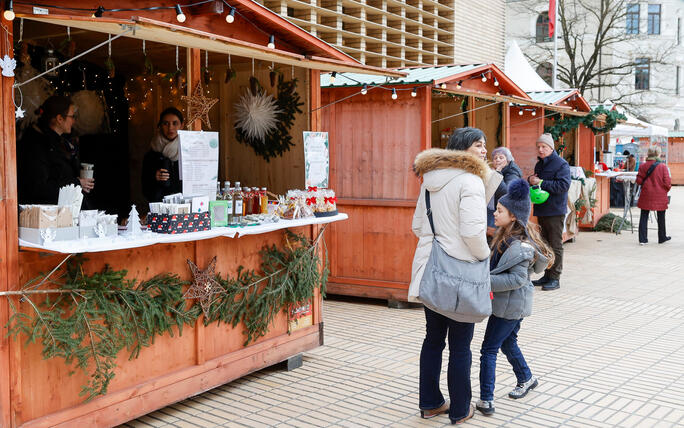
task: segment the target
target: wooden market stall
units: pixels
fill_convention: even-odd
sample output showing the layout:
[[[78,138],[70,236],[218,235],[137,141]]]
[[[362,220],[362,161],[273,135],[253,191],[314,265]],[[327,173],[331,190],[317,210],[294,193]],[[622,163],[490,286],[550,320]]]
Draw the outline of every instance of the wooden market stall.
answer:
[[[495,65],[454,65],[402,69],[408,76],[390,81],[369,75],[349,73],[338,74],[332,83],[329,75],[322,75],[322,129],[328,132],[331,144],[331,186],[337,190],[338,204],[350,217],[350,221],[331,226],[327,241],[330,257],[329,293],[406,301],[416,240],[411,230],[411,222],[420,185],[411,168],[416,154],[427,148],[445,146],[452,129],[468,125],[482,128],[486,133],[488,150],[508,143],[509,134],[508,107],[511,100],[529,101],[529,97],[513,83]]]
[[[12,54],[12,42],[18,40],[43,48],[67,41],[64,49],[79,53],[112,37],[109,53],[106,45],[81,60],[102,64],[109,59],[116,65],[115,73],[133,83],[153,81],[147,86],[128,85],[129,119],[122,118],[113,151],[130,152],[130,165],[123,165],[126,185],[131,182],[131,199],[136,201],[136,171],[142,150],[139,146],[148,141],[160,111],[171,102],[179,102],[182,95],[194,96],[200,80],[208,90],[205,96],[218,98],[218,105],[208,116],[214,128],[195,120],[191,129],[220,131],[219,179],[259,184],[279,193],[304,186],[301,132],[321,130],[319,71],[354,71],[401,76],[397,73],[364,66],[250,0],[196,2],[193,7],[167,2],[102,1],[54,1],[50,6],[2,2],[16,17],[4,13],[0,52]],[[13,339],[3,333],[0,339],[0,427],[114,426],[321,345],[323,336],[319,289],[312,288],[309,322],[293,323],[291,307],[277,307],[262,336],[248,338],[245,332],[254,330],[242,323],[232,326],[229,320],[206,324],[200,311],[186,319],[182,333],[173,325],[156,333],[134,353],[135,339],[117,354],[98,346],[106,342],[92,336],[71,347],[89,346],[101,358],[83,360],[85,367],[77,368],[75,359],[66,365],[64,358],[47,358],[45,342],[25,344],[26,330]],[[18,226],[15,109],[14,78],[2,76],[0,83],[0,211],[0,322],[4,327],[14,312],[32,314],[32,305],[47,302],[41,297],[26,298],[24,284],[56,268],[58,279],[70,277],[57,267],[77,266],[76,275],[84,281],[124,269],[126,279],[149,282],[162,277],[173,283],[210,284],[213,257],[217,257],[214,270],[227,284],[259,278],[271,285],[264,271],[264,247],[294,255],[298,245],[289,238],[284,245],[283,229],[289,228],[312,241],[322,234],[323,223],[347,218],[343,214],[325,219],[284,221],[247,230],[243,228],[163,237],[142,245],[121,241],[115,247],[84,241],[68,250],[58,245],[18,245]],[[302,107],[292,124],[293,148],[269,162],[235,140],[233,105],[255,76],[266,90],[274,93],[277,87],[267,84],[271,72],[287,81],[298,78]],[[88,402],[79,394],[88,382],[108,382],[105,394],[95,393]],[[147,58],[166,73],[144,73]],[[109,322],[102,320],[87,330],[102,332]],[[204,283],[187,267],[192,262],[204,276]],[[313,243],[308,252],[322,257],[322,250]],[[41,289],[53,290],[59,280],[48,281]],[[87,253],[75,265],[71,252]],[[87,79],[87,68],[83,68],[83,89],[88,89]],[[187,309],[182,303],[172,310],[180,314]],[[185,80],[184,84],[169,85],[169,79]],[[236,294],[236,303],[247,297],[246,293]],[[147,331],[142,327],[131,330],[140,335]],[[252,285],[257,296],[263,286]],[[102,361],[115,364],[111,367],[101,367]],[[305,307],[307,302],[288,302]],[[106,378],[93,379],[93,372]],[[68,309],[62,316],[73,316]]]
[[[680,185],[684,184],[684,132],[678,131],[673,131],[669,133],[668,140],[668,166],[671,172],[672,184],[675,185]]]

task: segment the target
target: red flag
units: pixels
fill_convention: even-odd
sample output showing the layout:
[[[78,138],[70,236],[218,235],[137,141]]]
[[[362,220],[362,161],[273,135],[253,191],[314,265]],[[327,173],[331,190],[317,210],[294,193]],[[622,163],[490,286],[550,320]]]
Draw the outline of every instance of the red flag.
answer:
[[[549,37],[552,38],[554,34],[555,29],[556,13],[556,0],[550,0],[549,5],[549,10],[548,14],[549,18]]]

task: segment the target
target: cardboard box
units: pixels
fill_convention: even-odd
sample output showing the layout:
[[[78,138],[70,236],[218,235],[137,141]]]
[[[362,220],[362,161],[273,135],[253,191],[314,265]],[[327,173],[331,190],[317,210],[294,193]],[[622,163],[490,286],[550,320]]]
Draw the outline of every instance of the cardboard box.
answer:
[[[79,238],[79,227],[48,228],[33,228],[19,227],[19,238],[26,241],[39,245],[45,245],[45,236],[49,234],[54,234],[52,241],[60,241],[75,240]]]
[[[202,231],[211,229],[211,221],[209,212],[201,213],[177,214],[167,214],[149,213],[147,219],[147,225],[149,230],[156,233],[162,233],[175,234]]]
[[[74,223],[70,207],[60,207],[56,205],[30,205],[22,208],[19,217],[19,227],[39,229],[72,227]]]

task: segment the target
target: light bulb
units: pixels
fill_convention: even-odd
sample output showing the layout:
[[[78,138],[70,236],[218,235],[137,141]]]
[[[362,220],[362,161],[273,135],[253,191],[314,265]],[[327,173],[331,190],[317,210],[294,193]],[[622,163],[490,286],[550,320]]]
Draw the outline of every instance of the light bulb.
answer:
[[[411,91],[411,96],[414,97],[418,96],[417,95],[417,88],[413,88],[412,93]]]
[[[176,4],[175,7],[176,14],[176,18],[178,22],[182,23],[186,21],[186,17],[183,13],[181,8],[179,4]]]
[[[501,94],[500,90],[499,92],[498,90],[496,93],[497,96],[500,96]]]
[[[5,10],[3,14],[4,18],[8,21],[13,21],[15,18],[15,14],[13,10],[13,0],[8,0],[6,3]]]
[[[496,78],[495,76],[494,79],[494,86],[498,87],[499,86],[499,82]]]
[[[524,114],[522,109],[520,109],[518,114],[521,116]]]
[[[441,89],[446,89],[447,87],[446,83],[442,83],[440,86]]]
[[[395,87],[394,89],[393,87],[392,92],[392,96],[391,96],[393,100],[396,100],[398,97]]]
[[[233,6],[228,14],[226,16],[226,22],[229,23],[233,23],[235,19],[235,9]]]
[[[98,7],[91,17],[95,18],[99,18],[102,17],[105,10],[103,6],[98,6]]]
[[[334,84],[336,78],[336,74],[337,74],[334,70],[331,74],[330,79],[330,84]]]
[[[269,40],[267,47],[270,49],[275,49],[275,39],[274,35],[270,35]]]
[[[368,91],[367,89],[367,85],[365,84],[364,84],[362,89],[361,92],[362,95],[366,95]]]
[[[462,80],[459,80],[457,83],[456,87],[457,89],[461,89],[462,87]]]
[[[531,116],[536,116],[537,112],[536,114],[536,110],[537,109],[533,110],[531,114],[533,115]]]
[[[482,78],[481,76],[481,81],[484,82],[488,81],[487,80],[487,77],[483,74],[485,73],[481,74]]]

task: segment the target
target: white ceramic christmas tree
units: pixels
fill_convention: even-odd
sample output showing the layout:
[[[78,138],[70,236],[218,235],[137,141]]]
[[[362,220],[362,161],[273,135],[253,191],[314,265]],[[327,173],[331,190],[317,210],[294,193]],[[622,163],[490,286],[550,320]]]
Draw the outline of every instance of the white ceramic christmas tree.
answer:
[[[126,234],[130,236],[138,236],[142,234],[141,226],[138,212],[135,205],[132,205],[127,224]]]

